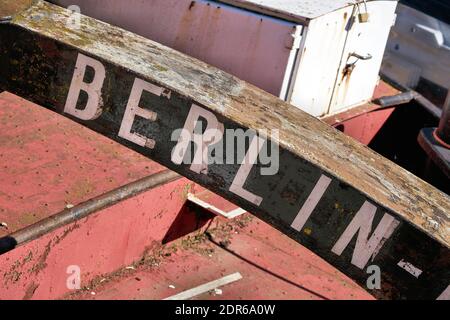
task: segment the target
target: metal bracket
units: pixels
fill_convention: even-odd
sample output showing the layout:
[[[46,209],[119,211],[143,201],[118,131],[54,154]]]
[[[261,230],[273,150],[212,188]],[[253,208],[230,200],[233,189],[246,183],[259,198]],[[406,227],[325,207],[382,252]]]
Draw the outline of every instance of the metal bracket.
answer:
[[[354,57],[358,59],[359,60],[369,60],[373,58],[374,57],[370,54],[369,53],[364,56],[353,52],[349,54],[349,57]]]

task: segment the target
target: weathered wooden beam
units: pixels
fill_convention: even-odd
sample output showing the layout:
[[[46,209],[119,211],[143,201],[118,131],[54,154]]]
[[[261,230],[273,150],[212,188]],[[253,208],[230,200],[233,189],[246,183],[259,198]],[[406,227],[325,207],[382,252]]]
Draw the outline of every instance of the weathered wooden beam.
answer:
[[[405,170],[336,130],[279,99],[202,62],[126,31],[39,0],[24,10],[16,10],[0,24],[0,87],[45,106],[121,143],[214,191],[258,216],[322,257],[380,298],[405,299],[424,298],[428,299],[449,298],[450,290],[449,218],[450,206],[449,197]],[[203,162],[219,156],[217,146],[223,143],[226,153],[232,144],[232,156],[239,151],[232,135],[224,134],[237,129],[252,129],[261,135],[249,138],[245,152],[247,162],[234,161],[207,164]],[[180,162],[193,144],[188,141],[192,138],[196,146],[205,146],[214,151],[204,158],[200,147],[195,148],[194,164]],[[5,0],[0,3],[0,13],[8,11],[8,4],[24,1]],[[191,134],[197,123],[203,123],[207,130],[202,134]],[[271,146],[273,153],[263,157],[262,146]],[[381,272],[381,289],[376,288],[377,267]],[[179,137],[175,133],[181,128],[187,129]],[[279,131],[275,135],[268,134],[275,129]]]

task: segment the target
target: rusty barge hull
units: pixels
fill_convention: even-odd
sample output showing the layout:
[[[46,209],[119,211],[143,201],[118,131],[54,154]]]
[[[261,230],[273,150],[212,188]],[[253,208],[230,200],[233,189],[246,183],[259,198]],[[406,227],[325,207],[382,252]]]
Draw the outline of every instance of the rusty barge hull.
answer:
[[[202,294],[194,299],[374,299],[365,290],[313,253],[265,223],[185,178],[170,182],[176,175],[158,164],[64,117],[7,92],[1,92],[0,97],[0,158],[2,162],[0,179],[0,221],[7,223],[7,228],[0,228],[0,299],[163,299],[237,271],[243,276],[241,280],[221,288],[222,294]],[[230,219],[196,206],[195,199],[201,199],[207,204],[231,213],[238,211],[239,217]],[[104,200],[114,194],[109,204]],[[116,204],[118,194],[123,199]]]

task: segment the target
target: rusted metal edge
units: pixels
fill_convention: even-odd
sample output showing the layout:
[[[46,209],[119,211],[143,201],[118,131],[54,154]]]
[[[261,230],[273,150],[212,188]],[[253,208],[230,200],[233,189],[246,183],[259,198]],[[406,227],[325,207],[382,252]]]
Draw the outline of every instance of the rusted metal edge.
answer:
[[[401,95],[406,99],[414,100],[428,111],[432,115],[440,120],[442,114],[442,110],[433,103],[416,91],[408,87],[404,86],[392,79],[387,76],[388,75],[381,74],[381,79],[391,85],[398,90],[402,91]],[[378,98],[378,102],[383,103],[383,99],[386,101],[385,97],[383,97],[379,99]]]
[[[450,100],[447,100],[443,106],[441,118],[439,122],[439,126],[436,128],[425,128],[421,130],[418,137],[418,141],[422,148],[428,155],[431,160],[438,166],[448,179],[450,179]]]
[[[176,180],[183,177],[170,170],[165,170],[113,190],[71,208],[68,208],[58,213],[44,219],[34,224],[0,238],[0,255],[10,251],[17,247],[36,239],[59,228],[82,219],[103,209],[110,207],[120,202],[147,191]]]
[[[32,8],[15,17],[11,23],[0,26],[0,86],[68,117],[127,146],[202,185],[258,216],[319,255],[365,287],[368,276],[364,269],[371,263],[380,266],[382,273],[382,289],[369,291],[380,298],[436,298],[446,289],[450,281],[449,230],[450,201],[448,196],[410,173],[345,135],[277,98],[218,69],[134,34],[82,15],[77,29],[66,23],[74,17],[72,12],[39,0]],[[188,164],[172,162],[172,151],[180,142],[171,139],[173,131],[189,124],[188,117],[198,111],[226,129],[254,129],[271,144],[279,146],[279,171],[274,175],[264,176],[259,173],[265,166],[259,162],[249,168],[238,163],[209,165],[205,171],[196,171]],[[95,114],[80,118],[82,107],[69,113],[68,104],[83,104],[83,98],[68,99],[74,85],[104,77],[101,88],[91,94],[99,98],[94,107]],[[423,271],[417,278],[399,265],[399,261],[407,261]],[[146,119],[131,120],[124,115],[139,108]],[[279,136],[269,136],[266,130],[279,129]]]
[[[381,105],[370,102],[366,104],[359,106],[333,114],[322,117],[320,117],[320,120],[330,125],[335,125],[345,121],[353,119],[362,115],[381,110],[389,108],[390,107],[379,106]]]
[[[258,12],[262,14],[280,19],[286,20],[291,22],[303,24],[303,25],[307,26],[312,19],[305,17],[301,17],[288,12],[284,12],[280,10],[276,10],[272,8],[269,8],[262,6],[242,1],[236,0],[216,0],[217,2],[236,7],[248,10],[254,12]]]
[[[437,137],[440,141],[441,145],[447,148],[448,149],[450,149],[450,94],[445,103],[442,111],[442,115],[436,132],[437,136]]]
[[[417,139],[419,144],[428,156],[442,172],[450,180],[450,149],[444,147],[436,140],[435,133],[436,128],[423,128],[420,132]]]
[[[397,106],[403,104],[409,103],[410,101],[414,99],[414,93],[410,91],[406,91],[396,95],[390,96],[385,96],[375,99],[375,103],[379,104],[380,108],[388,108],[393,106]]]
[[[220,3],[220,2],[237,7],[242,8],[253,11],[260,12],[260,13],[290,21],[304,24],[308,25],[310,21],[323,15],[316,15],[308,17],[299,16],[299,15],[288,11],[279,9],[274,6],[266,5],[262,3],[250,2],[243,0],[215,0]],[[347,1],[346,6],[336,7],[335,11],[349,6],[359,4],[365,2],[378,1],[376,0],[350,0],[352,1]],[[389,1],[399,1],[397,0],[386,0]]]

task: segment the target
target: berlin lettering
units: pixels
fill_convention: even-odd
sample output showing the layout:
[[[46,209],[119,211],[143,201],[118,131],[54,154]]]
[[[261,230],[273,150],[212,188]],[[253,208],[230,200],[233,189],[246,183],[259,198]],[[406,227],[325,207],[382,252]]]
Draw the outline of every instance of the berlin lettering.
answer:
[[[377,207],[367,200],[359,210],[331,250],[335,255],[341,255],[353,238],[357,235],[357,239],[351,263],[360,269],[364,269],[370,259],[374,257],[386,240],[392,235],[400,222],[386,212],[372,233],[372,226]],[[176,164],[182,164],[191,141],[198,147],[194,155],[190,170],[198,174],[208,174],[208,148],[220,142],[224,134],[224,127],[213,113],[193,103],[183,128],[171,136],[178,137],[178,142],[172,152],[172,162]],[[102,114],[102,104],[101,91],[106,75],[103,63],[79,53],[65,106],[64,112],[86,121],[94,120]],[[119,131],[118,136],[140,146],[153,149],[158,142],[149,137],[134,133],[131,129],[136,116],[146,119],[151,124],[159,115],[151,110],[138,106],[144,90],[156,96],[170,97],[171,92],[164,88],[136,78],[133,85]],[[266,142],[264,138],[254,134],[247,152],[244,157],[241,165],[228,190],[258,207],[262,202],[264,198],[245,189],[244,185]],[[332,179],[323,174],[317,182],[310,195],[299,211],[291,226],[294,230],[301,231],[330,185]],[[81,91],[87,92],[88,98],[85,108],[82,110],[75,108]],[[88,66],[96,72],[93,79],[89,84],[83,81],[86,70]],[[200,133],[195,130],[200,118],[206,119],[207,125],[205,130]],[[268,168],[261,168],[261,174],[276,174],[278,170],[262,170]]]

